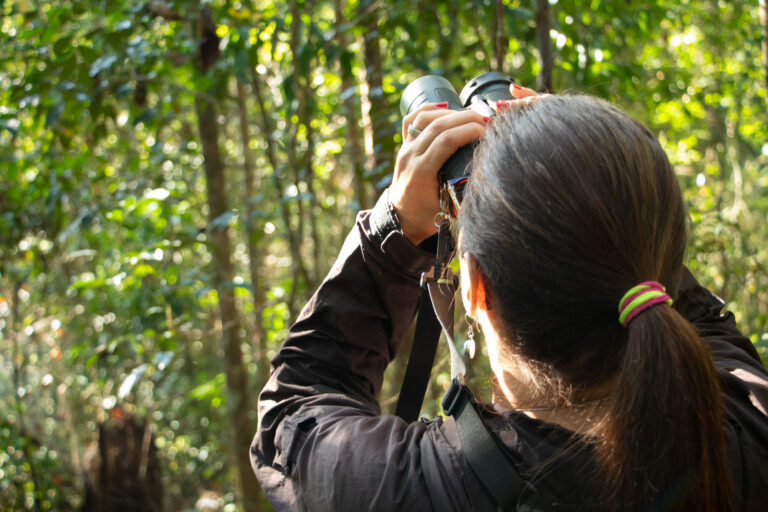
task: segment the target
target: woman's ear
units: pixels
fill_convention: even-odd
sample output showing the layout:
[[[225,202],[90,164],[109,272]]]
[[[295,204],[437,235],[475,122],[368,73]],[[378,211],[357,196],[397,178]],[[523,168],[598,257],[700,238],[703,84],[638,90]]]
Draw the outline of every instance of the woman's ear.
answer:
[[[488,311],[488,306],[486,297],[486,292],[482,272],[477,261],[471,253],[462,253],[460,257],[460,278],[462,299],[465,311],[473,318],[477,318],[478,311]]]

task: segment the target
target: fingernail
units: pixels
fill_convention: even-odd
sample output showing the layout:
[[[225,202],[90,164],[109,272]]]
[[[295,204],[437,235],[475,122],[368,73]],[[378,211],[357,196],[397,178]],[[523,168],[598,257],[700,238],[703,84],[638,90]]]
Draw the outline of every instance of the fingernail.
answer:
[[[512,84],[513,88],[516,90],[522,90],[522,88],[516,84]]]
[[[495,107],[496,105],[496,110],[499,111],[510,106],[511,102],[510,100],[500,100],[496,102]]]
[[[449,104],[450,103],[446,101],[444,102],[440,102],[435,104],[434,106],[438,108],[444,108],[448,106]]]
[[[490,117],[484,116],[483,119],[484,123],[486,123],[486,124],[490,122],[492,118]]]

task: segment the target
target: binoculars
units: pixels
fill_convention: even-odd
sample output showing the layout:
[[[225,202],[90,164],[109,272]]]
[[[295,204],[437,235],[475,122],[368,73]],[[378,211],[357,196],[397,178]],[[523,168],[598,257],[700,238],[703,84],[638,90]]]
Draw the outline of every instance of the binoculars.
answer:
[[[448,108],[454,110],[472,109],[484,116],[491,117],[497,115],[494,106],[497,101],[507,99],[514,99],[508,87],[515,82],[510,76],[500,72],[488,72],[471,79],[458,95],[449,81],[439,75],[426,75],[410,83],[405,89],[401,98],[400,109],[403,117],[425,103],[448,102]],[[471,171],[471,163],[476,143],[472,143],[459,148],[446,162],[438,173],[438,180],[442,184],[467,177]]]

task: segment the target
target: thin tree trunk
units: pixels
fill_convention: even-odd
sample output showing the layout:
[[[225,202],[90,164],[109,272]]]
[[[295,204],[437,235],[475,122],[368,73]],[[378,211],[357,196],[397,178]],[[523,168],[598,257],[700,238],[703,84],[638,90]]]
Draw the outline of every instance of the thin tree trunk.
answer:
[[[243,149],[244,198],[243,209],[246,244],[247,251],[249,258],[249,271],[252,289],[254,310],[254,322],[251,343],[255,350],[258,371],[255,389],[260,389],[265,385],[269,374],[267,357],[266,338],[262,321],[263,312],[266,307],[264,282],[259,273],[263,260],[263,253],[260,249],[258,242],[262,237],[263,232],[260,225],[256,225],[255,208],[255,167],[252,153],[249,146],[250,136],[248,125],[245,88],[241,82],[236,80],[238,111],[241,137]]]
[[[393,124],[389,120],[391,107],[388,102],[383,90],[383,69],[379,33],[379,15],[377,6],[369,0],[364,0],[360,2],[359,10],[361,17],[361,24],[364,28],[363,55],[365,67],[365,76],[370,104],[370,115],[373,132],[373,150],[367,171],[369,176],[374,176],[378,181],[390,174],[395,152],[395,148],[393,136]]]
[[[362,155],[361,136],[358,124],[359,120],[356,114],[358,106],[358,95],[351,92],[357,85],[354,79],[352,66],[353,52],[348,50],[348,40],[347,35],[343,27],[344,19],[342,0],[334,0],[336,40],[341,52],[340,67],[342,82],[341,86],[342,96],[342,107],[346,121],[346,146],[353,172],[353,180],[356,198],[360,209],[368,209],[370,205],[366,190]]]
[[[317,221],[317,197],[314,188],[314,171],[313,167],[314,147],[314,130],[308,117],[306,117],[307,135],[307,146],[304,161],[306,172],[304,179],[308,193],[310,233],[312,241],[313,269],[312,274],[313,280],[311,284],[311,289],[315,288],[320,280],[321,265],[320,264],[320,239]],[[307,85],[306,94],[311,94],[311,86]],[[306,102],[304,106],[306,116],[312,115],[306,113]]]
[[[538,47],[540,62],[540,71],[537,80],[538,91],[547,92],[552,90],[552,80],[553,58],[552,45],[550,36],[551,22],[550,8],[548,0],[537,0],[536,27],[537,47]]]
[[[499,72],[504,72],[504,62],[508,45],[504,33],[504,15],[503,0],[496,0],[495,34],[496,49],[495,58],[495,69]]]
[[[19,294],[22,288],[23,279],[21,280],[13,280],[12,292],[9,298],[10,313],[9,324],[5,331],[12,341],[13,390],[14,404],[16,409],[19,431],[23,440],[22,445],[24,458],[28,466],[33,489],[32,493],[34,510],[41,511],[40,497],[41,489],[37,472],[37,465],[33,454],[34,450],[31,433],[27,428],[25,418],[25,405],[19,392],[23,388],[27,388],[24,373],[24,364],[27,359],[19,339],[21,326],[18,307],[19,300]]]
[[[236,307],[233,286],[234,270],[231,257],[229,226],[215,226],[213,222],[229,211],[226,194],[223,164],[219,153],[218,138],[217,113],[213,103],[208,99],[198,95],[195,102],[204,161],[210,222],[208,234],[209,246],[213,256],[213,286],[217,290],[222,329],[225,371],[228,394],[227,404],[229,419],[233,433],[232,446],[237,463],[238,477],[244,511],[249,512],[259,512],[262,495],[250,465],[249,449],[254,430],[248,418],[249,407],[247,373],[242,357],[239,316]]]
[[[309,289],[314,289],[319,278],[320,241],[315,213],[317,205],[317,200],[314,193],[313,182],[314,130],[311,121],[312,112],[308,110],[308,100],[313,94],[310,78],[312,74],[309,64],[306,73],[296,73],[294,81],[297,101],[297,108],[298,122],[292,138],[292,143],[289,148],[289,159],[290,165],[294,172],[294,183],[298,191],[303,180],[308,195],[306,209],[302,195],[297,200],[299,219],[299,236],[303,240],[305,220],[309,220],[309,231],[312,242],[312,271],[308,272],[312,280],[306,284]],[[291,3],[292,20],[290,45],[295,69],[301,69],[295,58],[299,55],[301,40],[301,18],[296,0]],[[304,138],[306,142],[306,148],[301,158],[297,156],[298,140],[298,129],[302,124],[305,128]],[[312,11],[312,5],[305,4],[303,8]]]
[[[296,233],[299,241],[304,240],[305,227],[304,229],[305,217],[304,207],[300,192],[299,159],[297,154],[299,127],[304,120],[301,116],[301,105],[304,101],[303,94],[303,88],[299,85],[303,77],[296,59],[299,53],[299,33],[301,22],[301,17],[296,0],[291,0],[290,5],[291,18],[290,33],[290,46],[294,70],[293,81],[289,83],[292,87],[299,106],[296,113],[299,121],[288,125],[291,130],[290,140],[287,145],[288,167],[293,175],[293,181],[297,195],[296,201],[297,213]],[[293,279],[291,297],[296,297],[298,289],[298,282]],[[308,281],[306,287],[313,288]],[[311,274],[307,271],[308,279]]]
[[[719,105],[706,107],[706,117],[709,130],[709,139],[705,147],[712,148],[720,147],[723,149],[708,152],[718,169],[719,181],[716,186],[712,186],[713,196],[715,202],[713,210],[717,215],[717,225],[727,225],[730,220],[724,214],[726,197],[726,184],[730,178],[732,170],[732,165],[728,157],[728,153],[730,149],[725,108]],[[719,252],[721,274],[723,278],[722,286],[715,291],[720,296],[729,296],[731,275],[729,254],[725,249]],[[721,82],[719,76],[715,75],[712,90],[721,90]]]
[[[281,169],[278,161],[277,150],[273,136],[275,130],[265,101],[261,82],[253,68],[251,68],[251,86],[258,104],[260,115],[260,129],[267,144],[267,157],[272,169],[271,176],[280,208],[281,217],[285,227],[287,239],[294,269],[294,282],[299,276],[306,284],[311,281],[301,255],[299,241],[293,230],[290,218],[290,212],[283,202],[284,185],[280,175]],[[291,299],[288,304],[291,318],[295,317],[295,304]]]
[[[763,38],[762,39],[762,46],[763,64],[765,73],[766,87],[768,91],[768,0],[759,0],[759,16],[762,29]],[[768,95],[765,100],[768,102]]]

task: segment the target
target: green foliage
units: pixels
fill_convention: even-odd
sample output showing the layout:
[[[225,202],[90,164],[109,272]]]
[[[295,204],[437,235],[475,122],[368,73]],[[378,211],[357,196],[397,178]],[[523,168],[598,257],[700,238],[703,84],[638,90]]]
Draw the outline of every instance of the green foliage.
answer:
[[[209,239],[213,230],[228,230],[233,242],[235,300],[245,315],[243,357],[253,382],[264,377],[269,360],[284,339],[290,322],[330,265],[358,209],[389,181],[399,130],[398,97],[408,82],[427,72],[443,74],[458,87],[495,63],[496,2],[410,0],[329,2],[119,1],[101,2],[0,1],[0,183],[0,447],[0,509],[68,510],[81,504],[84,456],[101,422],[116,405],[151,421],[162,460],[167,504],[190,509],[201,490],[214,490],[233,510],[238,500],[225,407],[230,398],[225,378]],[[657,132],[675,165],[691,210],[693,230],[688,260],[696,275],[723,297],[764,355],[768,349],[768,226],[768,141],[765,69],[761,66],[760,27],[755,5],[713,1],[591,1],[560,0],[551,4],[555,90],[585,91],[614,101]],[[522,84],[536,84],[538,66],[535,1],[503,0],[500,29],[505,36],[503,67]],[[227,174],[231,210],[210,222],[194,98],[214,99],[219,115],[220,147]],[[207,70],[200,63],[203,5],[209,8],[220,54]],[[447,358],[441,356],[424,410],[436,415],[447,368]],[[245,199],[245,149],[253,156],[254,194]],[[237,115],[243,113],[250,136],[245,148]],[[366,54],[373,40],[382,50],[379,64]],[[390,378],[382,400],[395,394],[400,382]],[[254,257],[261,283],[252,282],[248,264]],[[379,66],[382,87],[367,87]],[[246,88],[242,106],[238,102],[237,83]],[[475,379],[487,379],[487,364]]]

